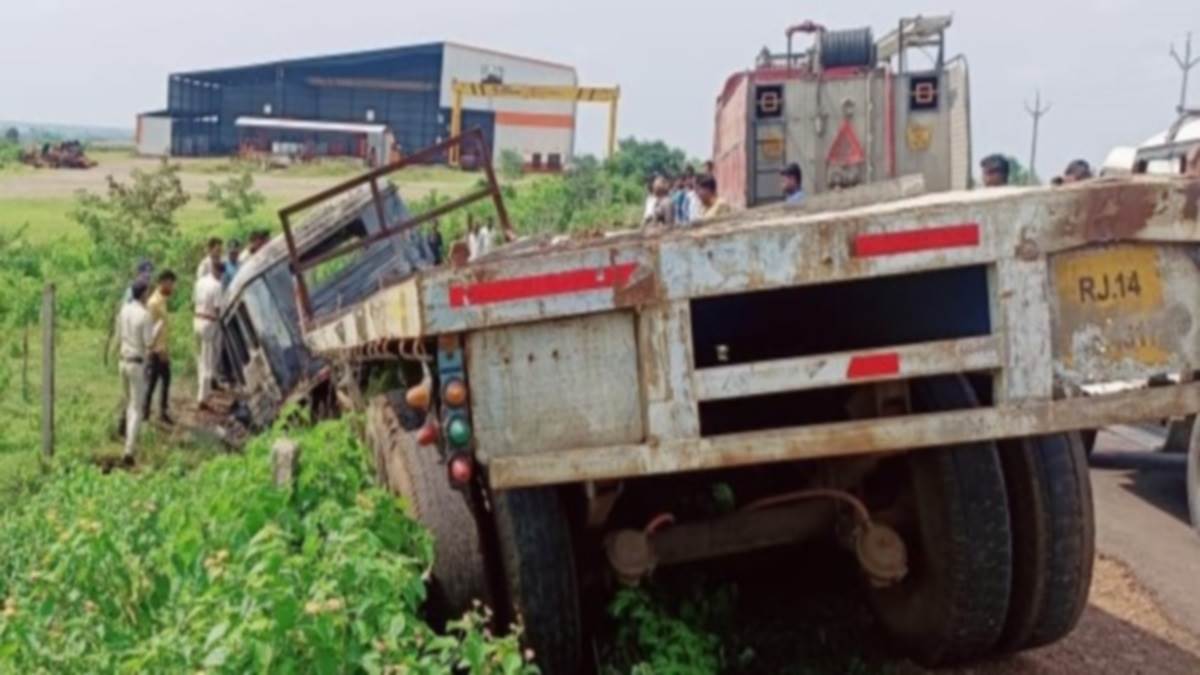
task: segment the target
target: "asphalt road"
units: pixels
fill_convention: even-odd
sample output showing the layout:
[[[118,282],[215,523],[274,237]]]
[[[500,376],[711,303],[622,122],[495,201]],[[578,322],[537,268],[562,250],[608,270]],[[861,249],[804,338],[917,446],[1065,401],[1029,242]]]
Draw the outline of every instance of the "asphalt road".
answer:
[[[1149,468],[1127,469],[1091,469],[1097,524],[1097,545],[1100,551],[1125,563],[1170,619],[1182,627],[1200,633],[1200,537],[1189,525],[1185,489],[1183,455],[1159,455]],[[1145,454],[1154,452],[1164,435],[1133,427],[1117,427],[1103,432],[1098,437],[1096,451],[1102,455],[1111,451]]]

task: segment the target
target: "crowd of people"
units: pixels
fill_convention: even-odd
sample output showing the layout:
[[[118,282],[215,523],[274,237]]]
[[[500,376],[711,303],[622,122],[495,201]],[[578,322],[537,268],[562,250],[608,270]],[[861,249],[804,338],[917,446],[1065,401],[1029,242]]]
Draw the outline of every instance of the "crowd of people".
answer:
[[[133,281],[126,290],[116,321],[116,339],[118,346],[118,365],[124,401],[121,428],[124,438],[123,461],[133,464],[138,433],[143,422],[150,419],[154,394],[159,393],[159,421],[166,426],[175,424],[170,412],[170,391],[172,376],[170,349],[170,301],[179,277],[173,270],[164,269],[155,276],[153,263],[144,259],[138,264]],[[219,321],[223,295],[247,259],[268,243],[270,236],[265,229],[252,232],[245,250],[237,240],[209,239],[205,254],[197,267],[193,298],[194,309],[193,330],[197,340],[197,406],[202,410],[211,410],[210,400],[216,384],[219,353]]]
[[[714,176],[712,163],[708,161],[705,174],[697,175],[692,165],[686,166],[681,175],[673,178],[661,174],[653,177],[649,182],[642,222],[643,227],[686,227],[723,216],[733,212],[733,207],[719,196],[717,180]],[[803,174],[799,165],[794,163],[785,167],[780,173],[782,197],[785,203],[795,205],[803,203],[806,197],[803,187]]]

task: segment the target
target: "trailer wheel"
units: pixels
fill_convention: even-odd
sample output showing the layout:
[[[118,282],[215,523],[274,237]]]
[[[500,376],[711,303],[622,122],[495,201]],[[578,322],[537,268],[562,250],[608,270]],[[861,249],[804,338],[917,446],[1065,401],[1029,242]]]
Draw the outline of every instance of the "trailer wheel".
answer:
[[[579,672],[582,662],[581,623],[578,587],[569,525],[557,492],[552,487],[501,491],[492,497],[501,562],[515,616],[524,626],[526,642],[533,648],[538,666],[549,675],[574,675]]]
[[[1094,552],[1094,515],[1086,455],[1082,441],[1076,434],[1059,434],[1004,442],[1000,455],[1007,487],[1013,543],[1013,585],[1006,628],[997,648],[999,652],[1012,652],[1043,646],[1061,639],[1075,627],[1086,605],[1091,581]]]
[[[1188,452],[1186,481],[1187,485],[1187,495],[1192,526],[1200,535],[1200,424],[1194,424],[1192,430]]]
[[[373,399],[366,411],[366,438],[374,456],[377,479],[392,492],[407,499],[417,521],[431,532],[434,540],[434,557],[427,609],[434,620],[440,623],[461,616],[476,599],[490,605],[492,599],[488,582],[486,554],[476,518],[466,495],[452,488],[436,449],[417,445],[413,432],[421,423],[420,415],[406,406],[402,392],[393,392]]]
[[[894,586],[869,590],[870,600],[880,623],[900,649],[922,664],[935,665],[978,659],[990,654],[1004,628],[1012,579],[1012,558],[1007,499],[1000,463],[994,443],[978,443],[913,451],[884,464],[874,480],[896,488],[893,508],[901,508],[895,524],[909,548],[909,574]],[[956,376],[913,382],[912,389],[914,405],[922,411],[959,409],[977,404],[967,380]]]

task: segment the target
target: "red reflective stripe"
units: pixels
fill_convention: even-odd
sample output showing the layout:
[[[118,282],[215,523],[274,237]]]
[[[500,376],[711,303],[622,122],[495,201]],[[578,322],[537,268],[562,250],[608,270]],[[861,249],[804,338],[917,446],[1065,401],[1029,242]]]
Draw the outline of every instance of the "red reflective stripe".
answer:
[[[636,268],[636,262],[604,267],[590,268],[547,274],[488,281],[462,285],[453,285],[449,288],[450,306],[455,308],[476,305],[482,305],[619,287],[626,284]]]
[[[870,257],[930,250],[976,246],[980,245],[980,229],[977,222],[890,233],[858,235],[854,241],[854,257]]]
[[[847,378],[852,379],[897,375],[900,371],[900,353],[892,353],[885,353],[855,356],[851,358],[847,371]]]

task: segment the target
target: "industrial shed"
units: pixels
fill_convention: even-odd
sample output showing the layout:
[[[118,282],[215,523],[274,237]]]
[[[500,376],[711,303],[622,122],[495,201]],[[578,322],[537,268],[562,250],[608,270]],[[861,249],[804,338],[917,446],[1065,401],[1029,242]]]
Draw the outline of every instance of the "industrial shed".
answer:
[[[389,138],[389,154],[410,152],[437,142],[448,134],[453,81],[546,85],[578,85],[574,67],[450,42],[443,42],[338,55],[288,60],[254,65],[171,74],[168,81],[167,108],[138,115],[137,144],[141,154],[181,156],[231,155],[243,150],[267,151],[301,147],[309,154],[367,156],[379,145],[368,132],[381,125]],[[560,166],[574,153],[575,102],[506,99],[467,98],[464,103],[464,128],[482,127],[496,157],[505,150],[517,151],[529,165]],[[323,123],[345,123],[341,136],[320,132]],[[263,122],[272,119],[282,121],[274,125]]]

